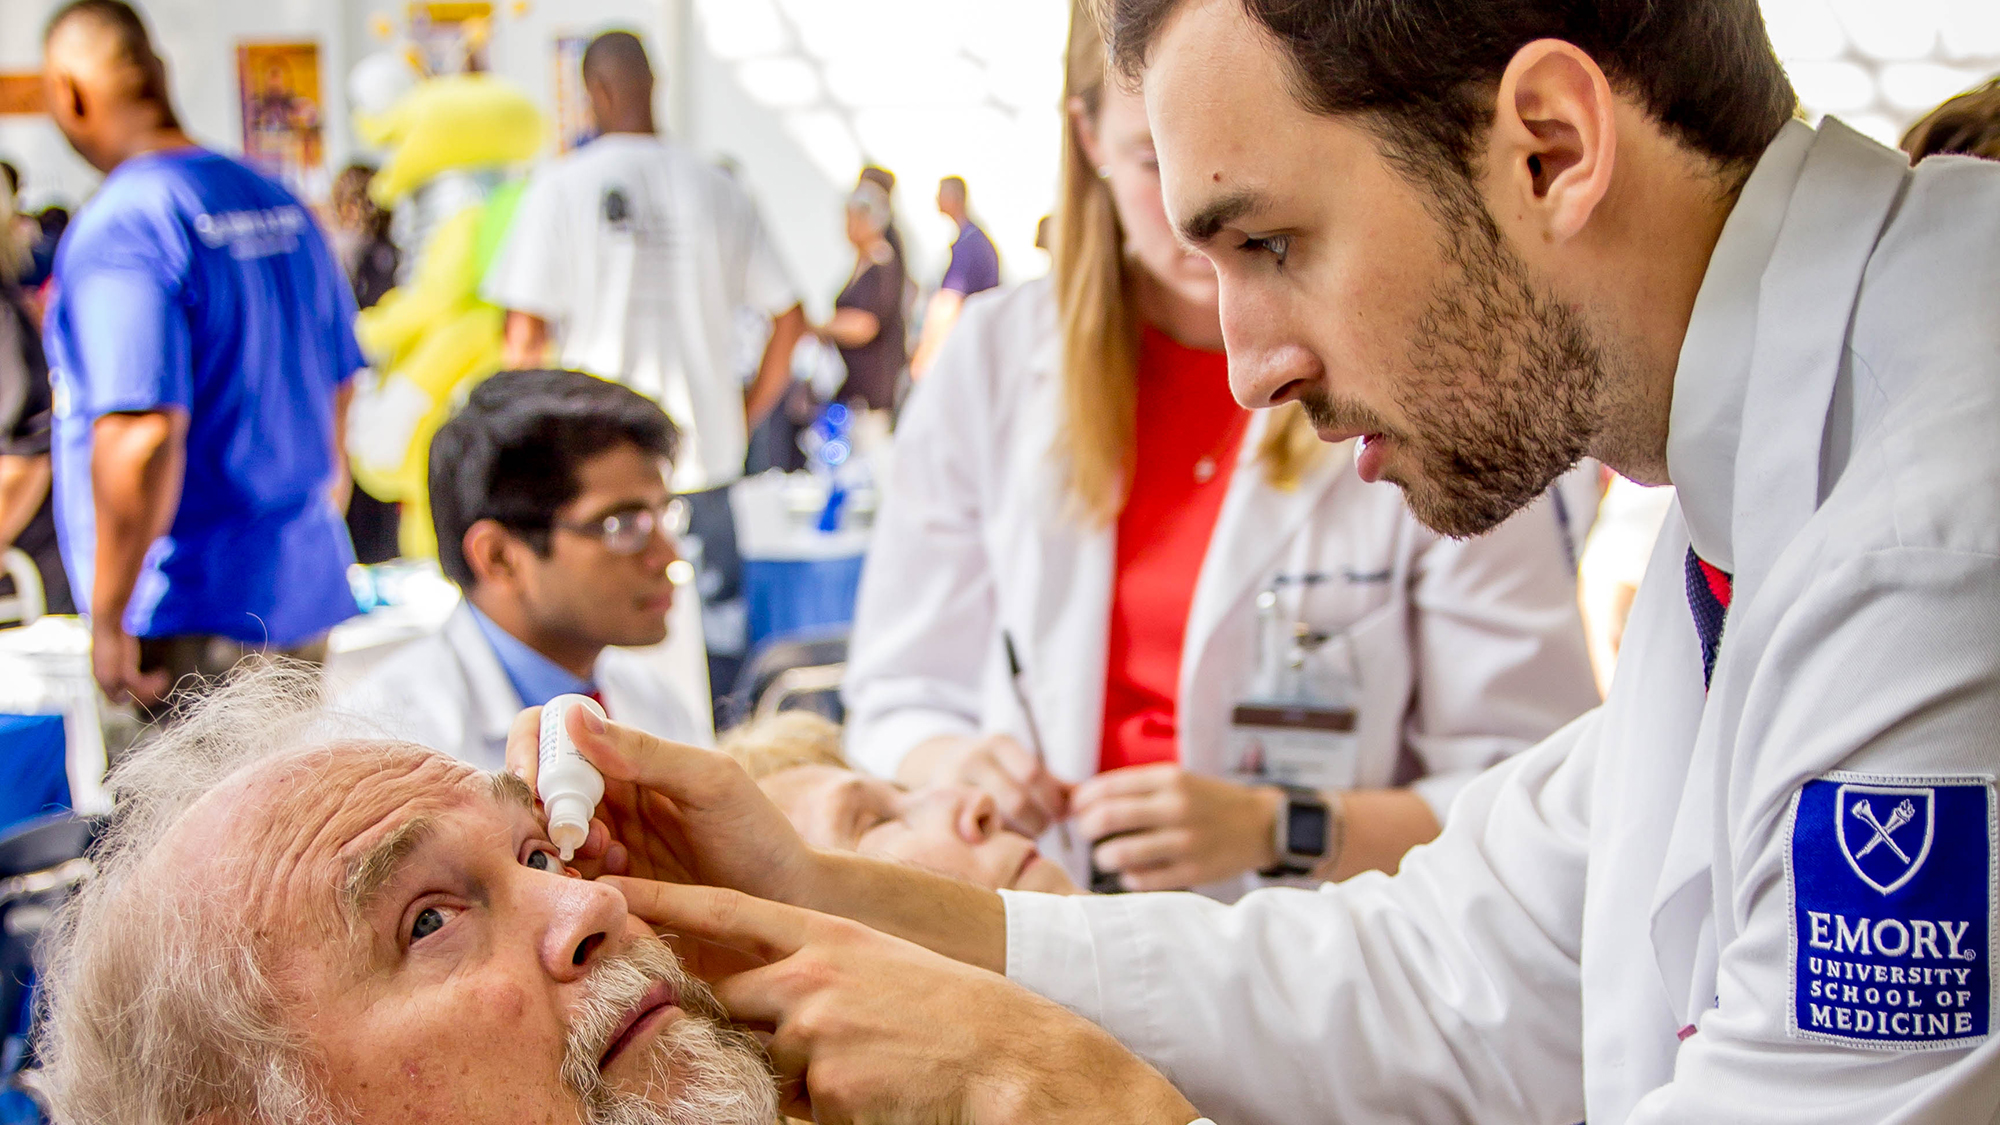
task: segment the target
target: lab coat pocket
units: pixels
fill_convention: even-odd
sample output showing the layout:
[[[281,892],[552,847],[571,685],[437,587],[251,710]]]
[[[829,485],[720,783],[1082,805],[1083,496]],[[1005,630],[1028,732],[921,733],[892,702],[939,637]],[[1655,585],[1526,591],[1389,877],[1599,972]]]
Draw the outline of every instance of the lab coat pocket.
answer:
[[[1394,593],[1402,575],[1384,559],[1336,563],[1303,575],[1278,575],[1275,580],[1282,601],[1295,599],[1298,621],[1309,626],[1314,632],[1335,638],[1362,626],[1395,603]],[[1284,592],[1288,584],[1296,590],[1288,600]]]

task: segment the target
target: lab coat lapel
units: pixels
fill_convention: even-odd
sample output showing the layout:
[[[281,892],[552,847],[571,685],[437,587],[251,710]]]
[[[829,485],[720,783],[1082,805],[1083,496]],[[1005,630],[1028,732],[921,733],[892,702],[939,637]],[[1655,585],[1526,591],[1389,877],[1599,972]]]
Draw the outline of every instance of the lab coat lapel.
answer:
[[[1267,485],[1258,455],[1259,444],[1281,415],[1268,411],[1257,414],[1243,441],[1229,487],[1198,576],[1184,642],[1178,687],[1182,699],[1191,698],[1207,645],[1232,608],[1248,595],[1277,568],[1279,559],[1343,472],[1352,472],[1352,442],[1328,449],[1305,473],[1295,488],[1282,491]]]
[[[446,621],[443,631],[451,649],[461,662],[470,692],[470,719],[487,745],[504,748],[514,718],[524,705],[467,605],[461,602]]]
[[[1807,156],[1758,291],[1757,327],[1736,452],[1730,551],[1734,567],[1732,619],[1756,596],[1777,558],[1819,505],[1825,487],[1818,470],[1832,396],[1863,271],[1906,179],[1907,164],[1829,118]],[[1724,718],[1719,708],[1703,706],[1653,900],[1652,933],[1656,958],[1671,1001],[1686,1003],[1678,1018],[1690,1025],[1712,997],[1718,952],[1715,926],[1701,924],[1714,912],[1713,864]],[[1714,681],[1721,685],[1734,660],[1756,657],[1733,652],[1724,642]],[[1675,560],[1654,560],[1677,575]]]
[[[1779,554],[1818,507],[1829,484],[1805,466],[1820,466],[1830,403],[1843,357],[1863,271],[1911,173],[1906,160],[1828,117],[1809,154],[1760,290],[1757,341],[1743,411],[1733,526],[1735,603],[1753,599]]]

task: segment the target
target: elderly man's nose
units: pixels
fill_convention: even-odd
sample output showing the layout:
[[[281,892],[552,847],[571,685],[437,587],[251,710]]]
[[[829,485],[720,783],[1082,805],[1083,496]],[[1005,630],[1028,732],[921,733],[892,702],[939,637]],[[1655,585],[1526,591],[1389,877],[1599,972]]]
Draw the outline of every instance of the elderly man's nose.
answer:
[[[552,898],[546,903],[547,924],[543,947],[543,960],[550,977],[565,981],[581,979],[593,970],[595,962],[610,952],[611,937],[622,929],[626,920],[626,902],[611,886],[585,880],[563,880],[546,889]]]

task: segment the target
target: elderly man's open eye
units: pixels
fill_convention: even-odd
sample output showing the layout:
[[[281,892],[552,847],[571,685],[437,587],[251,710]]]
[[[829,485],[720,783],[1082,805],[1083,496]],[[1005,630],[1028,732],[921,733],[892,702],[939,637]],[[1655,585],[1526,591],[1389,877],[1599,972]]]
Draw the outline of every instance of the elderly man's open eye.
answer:
[[[557,852],[550,846],[537,846],[527,854],[524,860],[525,865],[536,870],[563,876],[565,869]]]
[[[443,927],[446,920],[444,912],[437,908],[426,908],[417,914],[411,923],[410,938],[413,943],[431,935]]]

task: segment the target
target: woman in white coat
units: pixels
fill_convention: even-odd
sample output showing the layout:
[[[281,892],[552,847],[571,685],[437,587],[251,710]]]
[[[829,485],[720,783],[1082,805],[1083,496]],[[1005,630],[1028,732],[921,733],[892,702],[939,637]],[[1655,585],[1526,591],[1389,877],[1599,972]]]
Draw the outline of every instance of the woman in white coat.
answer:
[[[1166,218],[1142,100],[1106,82],[1102,49],[1087,17],[1074,19],[1068,67],[1068,144],[1052,278],[971,301],[948,346],[906,407],[860,596],[845,689],[852,760],[908,784],[971,783],[993,794],[1009,822],[1032,834],[1068,819],[1048,840],[1079,875],[1092,865],[1126,889],[1243,889],[1237,878],[1284,861],[1318,879],[1395,867],[1406,850],[1435,836],[1454,793],[1477,772],[1539,740],[1596,703],[1561,527],[1546,500],[1479,541],[1444,541],[1410,517],[1396,488],[1358,479],[1350,446],[1322,447],[1297,406],[1253,416],[1230,399],[1212,267],[1178,246]],[[1239,705],[1278,697],[1331,719],[1278,753],[1257,739]],[[1301,864],[1279,826],[1314,790],[1325,804],[1319,857]]]

